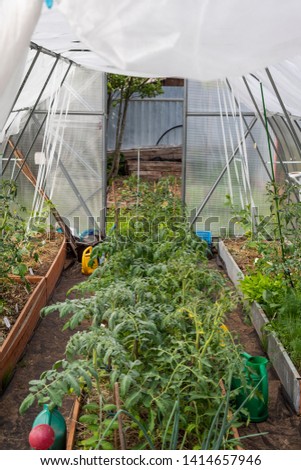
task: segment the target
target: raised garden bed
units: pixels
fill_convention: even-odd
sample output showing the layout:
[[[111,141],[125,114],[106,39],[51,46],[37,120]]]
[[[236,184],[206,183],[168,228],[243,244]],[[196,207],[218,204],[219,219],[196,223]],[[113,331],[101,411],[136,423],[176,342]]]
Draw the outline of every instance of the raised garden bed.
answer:
[[[274,332],[264,330],[265,326],[269,321],[263,310],[258,303],[254,302],[250,307],[250,314],[253,325],[267,352],[269,358],[280,380],[286,395],[291,405],[297,414],[301,414],[301,401],[300,397],[301,393],[301,377],[288,355],[284,347]],[[239,287],[239,281],[245,277],[243,273],[230,253],[223,241],[220,241],[218,246],[219,250],[219,255],[224,263],[226,271],[230,279],[236,287],[239,293],[242,295]]]
[[[61,244],[54,259],[48,266],[47,272],[43,276],[33,275],[26,276],[26,278],[32,288],[28,295],[24,289],[23,297],[27,299],[20,312],[16,312],[16,317],[11,320],[11,327],[6,337],[4,337],[5,331],[2,330],[0,352],[0,393],[6,387],[13,373],[15,367],[18,361],[21,357],[27,344],[31,337],[40,317],[40,310],[45,306],[53,291],[62,271],[66,257],[66,240],[61,238]],[[16,276],[12,276],[16,284],[22,281]]]

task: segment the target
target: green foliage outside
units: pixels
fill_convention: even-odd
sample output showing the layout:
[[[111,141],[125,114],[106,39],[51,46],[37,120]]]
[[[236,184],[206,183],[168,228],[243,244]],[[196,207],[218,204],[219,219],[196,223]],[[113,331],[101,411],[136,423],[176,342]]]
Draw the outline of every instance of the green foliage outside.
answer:
[[[152,98],[163,93],[162,83],[161,79],[154,79],[112,74],[107,74],[107,112],[109,116],[112,112],[113,108],[117,109],[116,129],[115,138],[115,144],[113,154],[111,159],[109,162],[110,166],[108,176],[108,180],[117,176],[119,171],[121,155],[121,150],[126,121],[127,112],[130,100],[135,96],[141,98]]]
[[[81,422],[87,425],[87,435],[77,446],[83,449],[113,449],[112,436],[118,414],[128,417],[124,422],[126,436],[133,431],[140,435],[135,448],[177,449],[234,448],[237,442],[232,436],[231,425],[238,424],[238,413],[228,420],[231,399],[230,387],[232,375],[241,376],[242,370],[239,347],[235,345],[232,336],[223,323],[225,316],[233,307],[236,300],[219,273],[209,268],[206,255],[207,245],[188,230],[179,198],[175,198],[173,192],[174,180],[163,180],[154,185],[144,183],[140,195],[136,194],[136,181],[131,179],[123,185],[121,202],[132,201],[131,206],[123,204],[118,212],[119,222],[124,217],[123,228],[113,230],[107,239],[93,249],[93,257],[105,260],[85,282],[73,289],[78,298],[44,308],[43,316],[58,311],[60,316],[66,319],[65,328],[76,330],[67,345],[65,357],[42,375],[40,379],[30,381],[29,394],[21,405],[20,412],[24,412],[35,402],[61,406],[65,396],[69,394],[81,395],[85,391],[87,398]],[[119,382],[122,410],[117,413],[113,404],[107,400],[102,388],[104,383],[111,388]],[[90,325],[82,331],[77,331],[78,326],[84,321]],[[227,389],[227,395],[223,396],[220,385],[222,379]]]

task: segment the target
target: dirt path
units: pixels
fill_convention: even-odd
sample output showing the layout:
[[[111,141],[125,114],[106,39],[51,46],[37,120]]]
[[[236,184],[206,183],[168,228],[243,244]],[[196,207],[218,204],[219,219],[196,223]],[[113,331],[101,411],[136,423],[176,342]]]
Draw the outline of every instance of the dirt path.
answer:
[[[14,375],[9,385],[0,399],[0,450],[12,450],[29,449],[28,436],[32,426],[33,421],[42,408],[37,406],[30,408],[24,416],[19,416],[18,409],[21,403],[28,393],[28,381],[34,379],[38,379],[41,373],[51,367],[55,361],[61,358],[64,352],[66,343],[73,332],[69,330],[62,332],[62,328],[65,322],[55,314],[52,314],[40,321],[33,337],[27,347],[24,356],[18,364]],[[50,304],[65,300],[67,291],[74,285],[87,278],[81,272],[81,265],[77,261],[75,264],[64,271],[49,303]],[[68,418],[74,400],[68,399],[61,410],[68,424]]]

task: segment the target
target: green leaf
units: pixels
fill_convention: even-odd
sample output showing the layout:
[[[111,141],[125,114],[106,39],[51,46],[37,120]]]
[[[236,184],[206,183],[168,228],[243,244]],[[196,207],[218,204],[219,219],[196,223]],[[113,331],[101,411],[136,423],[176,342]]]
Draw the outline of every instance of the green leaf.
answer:
[[[88,388],[91,390],[92,388],[92,383],[91,378],[87,372],[81,367],[78,367],[78,370],[81,375],[84,379]]]
[[[56,361],[52,367],[54,370],[57,370],[62,367],[62,366],[64,362],[63,360],[59,360],[57,361]]]
[[[28,268],[27,267],[24,263],[20,263],[19,265],[18,263],[17,270],[18,274],[22,277],[28,272]]]
[[[35,400],[35,394],[34,396],[31,392],[23,401],[20,406],[19,408],[19,412],[21,415],[25,413],[33,404]]]
[[[103,406],[103,411],[115,411],[116,409],[116,405],[112,404],[107,404]]]
[[[114,450],[114,448],[113,444],[107,441],[103,440],[101,440],[100,443],[100,447],[104,450]]]
[[[83,406],[83,409],[89,411],[99,410],[99,404],[92,402],[93,403],[88,403]]]
[[[30,380],[29,383],[29,385],[33,385],[33,386],[35,385],[40,386],[45,384],[47,382],[44,380]]]
[[[127,409],[131,409],[132,407],[136,405],[139,400],[140,399],[142,398],[142,394],[140,390],[139,390],[129,396],[125,402],[125,406]]]
[[[50,399],[48,396],[43,397],[39,398],[38,399],[38,404],[41,405],[48,403],[49,403]]]
[[[62,406],[62,392],[61,394],[59,390],[53,388],[49,388],[48,387],[47,392],[50,398],[54,405],[59,406],[59,407]]]
[[[96,414],[88,414],[80,416],[79,421],[79,422],[87,424],[96,424],[98,422],[99,416]]]
[[[81,389],[79,384],[75,377],[69,373],[67,374],[66,375],[66,380],[67,380],[70,387],[71,388],[72,388],[77,396],[80,396],[81,392]]]
[[[97,434],[87,439],[80,441],[80,444],[86,447],[92,447],[96,444],[97,444],[99,439]]]
[[[125,397],[128,391],[131,384],[132,380],[131,376],[127,375],[124,375],[121,380],[120,385],[120,393],[122,397]]]

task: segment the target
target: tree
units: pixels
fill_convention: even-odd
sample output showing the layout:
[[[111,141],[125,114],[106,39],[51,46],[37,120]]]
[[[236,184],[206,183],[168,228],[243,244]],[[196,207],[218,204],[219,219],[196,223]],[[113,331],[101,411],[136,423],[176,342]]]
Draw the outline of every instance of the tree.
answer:
[[[134,94],[142,99],[154,97],[163,92],[161,79],[154,79],[111,74],[107,74],[107,88],[108,92],[107,105],[107,110],[109,117],[112,108],[118,106],[117,117],[115,143],[112,159],[112,164],[108,176],[109,181],[113,177],[117,176],[119,170],[120,160],[120,155],[123,139],[129,102],[132,98]]]

